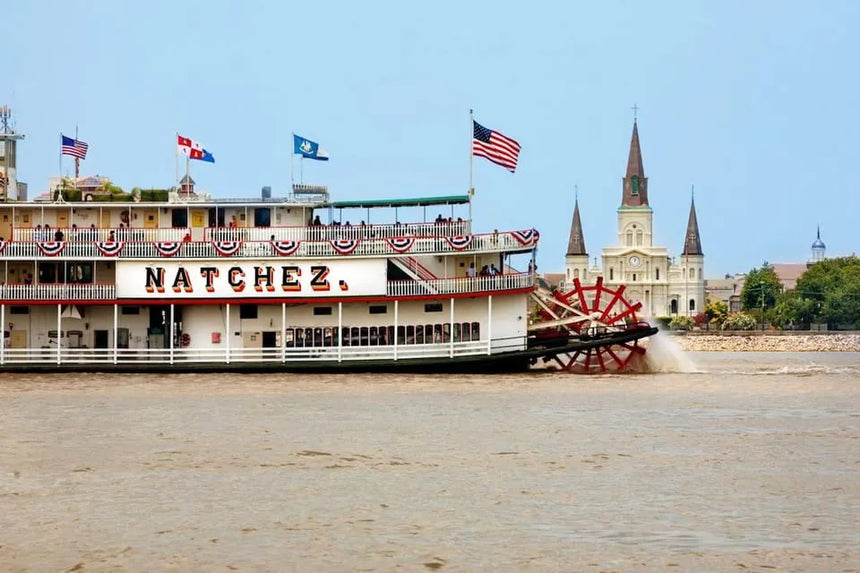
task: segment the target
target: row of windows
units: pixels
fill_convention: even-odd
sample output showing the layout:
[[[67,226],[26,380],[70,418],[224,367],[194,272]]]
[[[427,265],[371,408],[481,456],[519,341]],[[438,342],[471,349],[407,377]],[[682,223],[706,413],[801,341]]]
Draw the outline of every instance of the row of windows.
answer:
[[[395,326],[348,327],[326,327],[286,328],[286,347],[330,347],[337,346],[338,335],[340,337],[342,346],[381,346],[394,344]],[[452,329],[450,323],[418,325],[402,325],[397,327],[397,345],[444,343],[452,342]],[[476,322],[453,323],[453,342],[480,341],[480,324]]]
[[[258,305],[252,304],[241,304],[239,313],[240,319],[258,319]],[[333,313],[333,307],[329,306],[317,306],[313,308],[313,316],[331,316]],[[368,308],[368,314],[387,314],[388,310],[387,305],[370,305]],[[426,303],[424,306],[425,313],[443,312],[442,303]]]

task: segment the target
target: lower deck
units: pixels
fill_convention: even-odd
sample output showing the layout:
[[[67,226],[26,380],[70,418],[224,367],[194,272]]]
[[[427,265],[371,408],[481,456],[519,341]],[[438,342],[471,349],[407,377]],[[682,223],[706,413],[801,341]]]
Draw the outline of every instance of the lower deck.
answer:
[[[0,324],[5,325],[0,352],[0,369],[11,370],[26,366],[50,369],[91,369],[95,366],[150,370],[159,365],[193,370],[222,369],[230,364],[240,369],[271,368],[327,369],[348,363],[363,363],[375,370],[387,363],[410,361],[417,365],[455,361],[465,363],[467,357],[488,357],[527,349],[527,293],[478,297],[366,302],[248,303],[203,304],[181,303],[142,305],[102,304],[0,305]]]

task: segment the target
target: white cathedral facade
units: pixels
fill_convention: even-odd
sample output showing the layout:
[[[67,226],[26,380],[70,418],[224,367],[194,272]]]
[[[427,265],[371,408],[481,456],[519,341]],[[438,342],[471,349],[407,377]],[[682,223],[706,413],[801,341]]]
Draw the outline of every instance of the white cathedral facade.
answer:
[[[634,121],[626,174],[623,180],[622,202],[618,210],[617,244],[602,249],[602,266],[590,265],[582,230],[578,201],[575,205],[566,258],[565,278],[561,288],[571,290],[576,278],[583,284],[594,284],[600,276],[605,286],[614,290],[626,284],[624,295],[631,302],[642,302],[644,314],[655,316],[693,316],[705,310],[704,255],[702,251],[694,203],[692,201],[682,254],[675,260],[671,257],[666,247],[653,245],[653,211],[648,202],[648,180],[644,173],[637,125]]]

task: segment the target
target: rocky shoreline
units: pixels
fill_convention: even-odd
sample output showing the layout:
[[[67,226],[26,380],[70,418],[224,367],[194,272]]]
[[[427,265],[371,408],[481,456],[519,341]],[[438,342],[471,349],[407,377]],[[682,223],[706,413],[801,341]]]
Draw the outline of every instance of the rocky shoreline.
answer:
[[[684,350],[708,352],[860,352],[860,333],[855,332],[847,333],[774,332],[744,332],[716,333],[696,331],[692,332],[670,332],[673,338]]]

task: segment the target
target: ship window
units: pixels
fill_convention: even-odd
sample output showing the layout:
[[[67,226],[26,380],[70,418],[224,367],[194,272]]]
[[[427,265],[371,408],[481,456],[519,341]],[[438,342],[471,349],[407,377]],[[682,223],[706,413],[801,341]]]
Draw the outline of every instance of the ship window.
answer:
[[[472,322],[472,340],[475,341],[480,340],[480,326],[478,322]]]
[[[434,330],[433,343],[439,343],[444,342],[443,332],[441,323],[434,325]]]
[[[364,346],[369,346],[369,327],[360,327],[360,334],[359,345]]]
[[[239,314],[241,319],[254,319],[258,318],[258,309],[257,305],[249,304],[241,304]]]
[[[461,340],[461,327],[459,323],[455,323],[453,326],[453,338],[454,342],[460,342]]]
[[[29,314],[29,307],[27,306],[11,306],[10,309],[10,314],[19,314],[17,315]]]
[[[443,342],[450,342],[451,340],[450,335],[451,337],[451,327],[450,323],[445,323],[442,327],[442,338]]]
[[[360,329],[357,327],[353,327],[351,330],[351,345],[354,346],[360,345],[361,338],[360,335]]]
[[[332,315],[332,307],[314,307],[313,312],[314,316]]]
[[[424,343],[424,339],[423,326],[419,325],[414,328],[416,329],[415,342],[418,344],[422,344]]]
[[[378,344],[379,340],[377,327],[370,327],[369,332],[369,344],[374,346]]]
[[[401,345],[406,343],[406,338],[405,336],[406,330],[404,326],[398,326],[397,331],[397,345]]]
[[[470,341],[471,339],[471,332],[470,323],[466,322],[465,322],[463,323],[462,324],[462,337],[463,341]]]
[[[386,314],[387,312],[387,305],[371,305],[369,308],[369,314]]]
[[[132,306],[122,306],[120,309],[120,313],[123,315],[140,315],[140,307]]]
[[[172,209],[171,222],[173,228],[183,228],[188,226],[188,213],[186,209],[183,208],[179,209]]]
[[[269,227],[271,224],[271,210],[268,208],[255,208],[254,213],[254,227]]]
[[[425,325],[425,343],[429,344],[434,342],[433,341],[433,325],[429,324]]]
[[[428,303],[424,305],[425,313],[436,312],[442,312],[443,308],[442,307],[442,303]]]

